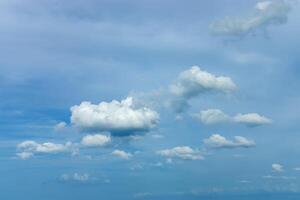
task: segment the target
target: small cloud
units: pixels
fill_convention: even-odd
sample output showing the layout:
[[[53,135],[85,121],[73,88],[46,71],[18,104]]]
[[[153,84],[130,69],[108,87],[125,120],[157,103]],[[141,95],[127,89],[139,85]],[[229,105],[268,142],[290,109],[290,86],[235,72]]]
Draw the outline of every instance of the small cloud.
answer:
[[[89,174],[85,173],[83,174],[75,173],[73,174],[63,174],[60,178],[60,180],[65,181],[69,181],[82,182],[86,182],[90,180],[90,178]]]
[[[115,100],[108,102],[102,102],[98,104],[93,104],[89,102],[83,102],[79,105],[71,107],[72,116],[71,114],[71,122],[77,127],[83,130],[90,131],[109,131],[112,135],[117,136],[126,136],[131,135],[138,132],[148,131],[153,128],[158,124],[159,117],[158,113],[154,111],[147,107],[135,108],[132,97],[128,97],[120,102]]]
[[[275,164],[277,163],[273,164],[272,165],[272,170],[275,172],[283,172],[284,170],[283,171],[283,166],[279,164]]]
[[[290,7],[285,0],[278,0],[276,1],[264,1],[258,2],[255,6],[253,13],[249,16],[241,17],[225,17],[225,18],[215,22],[210,25],[210,29],[212,33],[217,35],[234,36],[244,36],[255,32],[260,29],[263,29],[271,25],[278,25],[285,24],[288,18],[288,14],[290,11]]]
[[[247,124],[245,125],[252,126],[256,126],[269,124],[273,123],[271,122],[273,121],[264,116],[262,116],[256,113],[250,113],[246,114],[238,114],[233,118],[235,122],[240,123]]]
[[[229,140],[222,136],[218,134],[213,134],[213,135],[208,138],[209,139],[204,139],[204,144],[210,147],[215,148],[247,148],[255,146],[255,142],[251,140],[245,138],[241,136],[236,136],[235,135],[234,140]]]
[[[277,176],[267,175],[262,177],[265,179],[275,179],[280,180],[278,179],[285,180],[295,180],[296,178],[296,177],[282,176]]]
[[[192,147],[186,146],[179,146],[170,149],[166,149],[158,151],[157,150],[157,154],[158,154],[165,157],[169,159],[174,158],[176,158],[184,160],[201,160],[205,158],[202,156],[200,151],[190,148]],[[169,160],[171,164],[171,162],[173,161]]]
[[[20,158],[24,160],[28,159],[33,156],[33,153],[31,152],[19,152],[21,153],[16,153],[16,155]]]
[[[209,109],[205,110],[199,111],[201,112],[193,115],[194,116],[198,119],[204,124],[210,125],[224,123],[237,123],[244,124],[250,127],[254,127],[264,125],[271,124],[272,120],[264,116],[262,116],[256,113],[238,114],[233,117],[230,116],[226,114],[222,111],[218,109]]]
[[[112,155],[119,157],[125,160],[129,160],[133,155],[130,153],[128,153],[122,150],[117,150],[119,149],[115,150],[112,152]]]
[[[70,142],[68,142],[64,144],[58,144],[50,142],[40,143],[31,140],[27,140],[17,145],[17,151],[19,151],[16,155],[22,159],[27,159],[31,157],[35,154],[53,154],[65,152],[73,150],[72,149],[72,143]]]
[[[66,128],[67,125],[66,122],[60,122],[54,126],[54,131],[57,132],[61,131]]]
[[[207,124],[213,124],[222,123],[230,121],[230,117],[227,115],[222,111],[218,109],[210,109],[201,111],[200,112],[199,114],[194,114],[202,123]]]
[[[87,135],[82,138],[81,143],[83,146],[90,147],[99,147],[104,146],[110,143],[111,142],[111,138],[108,136],[100,134],[96,134],[94,135]]]

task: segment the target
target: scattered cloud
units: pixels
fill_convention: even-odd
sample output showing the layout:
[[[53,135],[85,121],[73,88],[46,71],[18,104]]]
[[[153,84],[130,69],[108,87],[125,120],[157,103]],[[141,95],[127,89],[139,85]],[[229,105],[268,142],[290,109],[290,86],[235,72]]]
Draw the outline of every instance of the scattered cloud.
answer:
[[[247,139],[244,137],[240,136],[236,136],[235,135],[234,140],[229,140],[222,136],[218,134],[213,134],[213,135],[208,138],[209,139],[204,139],[204,144],[210,147],[215,148],[239,148],[239,147],[243,148],[247,148],[255,146],[255,142],[252,140]]]
[[[72,174],[63,174],[60,178],[60,180],[65,181],[71,181],[82,182],[86,182],[90,180],[90,175],[86,173],[82,174],[76,173]]]
[[[207,124],[214,124],[227,122],[231,120],[230,116],[229,116],[222,111],[218,109],[210,109],[201,111],[200,112],[199,114],[194,114],[202,123]]]
[[[82,138],[81,143],[83,145],[87,147],[99,147],[104,146],[110,143],[111,141],[111,140],[110,136],[108,136],[100,134],[96,134],[92,135],[87,135]]]
[[[257,30],[265,28],[271,25],[280,25],[286,23],[288,18],[288,14],[290,11],[290,7],[286,1],[282,0],[276,0],[272,1],[263,1],[259,2],[255,5],[255,9],[253,13],[249,16],[233,17],[226,17],[223,19],[215,22],[210,25],[210,29],[213,34],[221,35],[234,36],[243,36],[251,33],[255,33]]]
[[[268,124],[272,123],[272,120],[271,120],[264,116],[262,116],[256,113],[250,113],[246,114],[237,114],[233,119],[235,122],[240,123],[247,124],[245,125],[252,126],[256,126]]]
[[[17,151],[21,151],[16,154],[16,155],[22,159],[27,159],[31,157],[35,154],[52,154],[64,152],[69,151],[71,150],[72,144],[71,142],[68,142],[64,144],[59,144],[48,142],[42,143],[38,143],[34,141],[28,140],[17,145]]]
[[[129,160],[133,155],[130,153],[128,153],[122,150],[117,150],[119,149],[115,150],[112,152],[112,155],[119,157],[125,160]]]
[[[135,108],[133,104],[133,97],[128,97],[120,102],[115,100],[108,102],[102,102],[97,105],[89,102],[83,102],[79,105],[71,107],[72,116],[71,114],[71,122],[77,127],[84,130],[97,131],[109,131],[112,135],[117,136],[125,136],[130,135],[134,133],[144,131],[148,131],[153,128],[158,124],[159,118],[158,113],[146,107]]]
[[[284,170],[282,165],[275,163],[276,164],[272,164],[272,171],[275,172],[283,172]]]
[[[222,76],[217,76],[203,70],[197,66],[193,66],[187,70],[180,73],[177,79],[169,88],[170,92],[173,96],[169,106],[171,106],[174,110],[178,112],[182,112],[188,105],[188,100],[197,96],[202,93],[204,93],[212,91],[216,91],[220,92],[229,93],[237,89],[237,87],[230,77]]]
[[[58,132],[64,130],[62,129],[66,128],[67,125],[66,122],[61,122],[57,123],[54,127],[54,131]]]
[[[232,117],[226,114],[222,111],[218,109],[207,109],[209,110],[204,110],[199,113],[192,115],[194,116],[200,120],[203,124],[207,124],[209,125],[223,123],[227,122],[238,123],[244,124],[250,127],[252,127],[269,124],[272,123],[272,120],[264,116],[262,116],[256,113],[238,114]]]
[[[157,151],[157,155],[158,154],[165,157],[169,159],[174,158],[176,158],[184,160],[200,160],[204,159],[204,158],[199,150],[192,149],[191,147],[187,146],[179,146],[170,149],[166,149]]]

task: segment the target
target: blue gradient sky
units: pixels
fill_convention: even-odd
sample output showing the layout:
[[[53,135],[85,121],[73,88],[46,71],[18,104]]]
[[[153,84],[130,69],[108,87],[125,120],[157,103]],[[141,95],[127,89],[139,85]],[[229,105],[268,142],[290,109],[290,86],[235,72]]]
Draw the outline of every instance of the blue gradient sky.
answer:
[[[281,199],[300,199],[300,127],[300,101],[299,34],[300,4],[296,1],[264,1],[266,8],[258,9],[259,1],[251,0],[238,1],[234,0],[179,1],[135,0],[130,1],[112,0],[76,0],[72,1],[30,0],[1,0],[0,5],[0,149],[0,199],[56,200],[133,199],[246,199]],[[134,109],[148,109],[160,115],[157,122],[139,132],[131,127],[119,130],[124,137],[115,136],[112,126],[118,121],[86,129],[70,119],[75,114],[69,109],[85,100],[97,105],[101,102],[121,101],[133,96]],[[191,69],[193,65],[215,77],[225,76],[234,82],[236,89],[228,94],[216,86],[184,85],[193,92],[191,97],[174,95],[170,90],[171,85],[181,84],[179,75]],[[216,108],[230,117],[221,123],[208,124],[199,119],[199,112]],[[257,123],[249,127],[249,122],[236,122],[235,115],[239,114],[256,113],[270,120],[270,123]],[[86,146],[83,141],[84,136],[99,134],[111,138],[107,145]],[[181,153],[165,155],[159,152],[183,146],[191,148],[193,154],[203,159],[185,159]],[[217,148],[211,147],[206,141],[214,134],[220,134],[228,143],[223,143]],[[189,105],[180,112],[169,102],[177,98]],[[58,150],[38,150],[45,143],[64,146]],[[240,136],[256,144],[248,146],[235,141],[234,136]],[[20,144],[27,141],[33,141],[35,146],[21,151]],[[127,127],[134,121],[125,111],[124,116]],[[122,151],[126,156],[114,153],[115,149]],[[19,156],[21,152],[28,152],[28,157]],[[108,116],[114,116],[115,111],[109,111]],[[87,116],[87,121],[92,120],[93,116]],[[254,18],[256,23],[248,24]],[[274,164],[280,165],[279,170]]]

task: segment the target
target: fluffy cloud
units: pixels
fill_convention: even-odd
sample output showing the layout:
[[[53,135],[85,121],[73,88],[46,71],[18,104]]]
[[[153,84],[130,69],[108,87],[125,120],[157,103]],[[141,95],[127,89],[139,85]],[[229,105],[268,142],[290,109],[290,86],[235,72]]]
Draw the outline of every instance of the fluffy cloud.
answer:
[[[237,87],[230,77],[222,76],[217,76],[205,71],[201,69],[197,66],[194,66],[189,69],[180,73],[175,83],[170,86],[170,91],[173,96],[172,100],[169,104],[178,112],[182,112],[188,105],[188,100],[199,95],[199,94],[211,91],[217,91],[227,93],[234,91]]]
[[[246,114],[237,114],[233,119],[235,122],[240,123],[247,124],[245,125],[252,126],[256,126],[268,124],[272,123],[272,120],[271,120],[266,117],[260,115],[256,113],[250,113]]]
[[[38,143],[34,141],[28,140],[29,141],[25,141],[17,145],[17,150],[21,152],[16,153],[18,154],[16,155],[22,159],[26,159],[31,157],[35,154],[37,153],[44,154],[52,154],[64,152],[69,151],[71,150],[72,144],[71,142],[67,142],[66,144],[57,144],[49,142],[43,143]]]
[[[108,136],[100,134],[97,134],[93,135],[87,135],[82,138],[81,143],[83,145],[89,147],[95,147],[104,146],[111,142],[111,138]]]
[[[251,127],[269,124],[273,121],[264,116],[262,116],[256,113],[240,114],[238,114],[233,117],[230,116],[226,114],[222,111],[218,109],[209,109],[207,110],[203,110],[202,112],[201,110],[199,114],[194,114],[194,116],[198,118],[202,123],[207,124],[214,124],[228,122],[239,123],[244,124]]]
[[[167,158],[176,158],[186,160],[199,160],[204,159],[204,158],[198,150],[195,150],[188,146],[179,146],[170,149],[166,149],[158,151],[157,150],[157,154],[158,154]]]
[[[217,34],[237,36],[240,36],[252,33],[261,28],[266,27],[270,25],[278,25],[286,23],[290,9],[290,6],[283,0],[278,0],[276,1],[266,1],[258,2],[255,6],[255,10],[253,14],[247,17],[238,17],[234,18],[230,17],[226,17],[225,19],[212,23],[210,26],[212,33]]]
[[[229,140],[222,136],[218,134],[213,134],[213,135],[208,138],[209,139],[204,139],[204,144],[211,147],[216,148],[236,148],[240,147],[247,148],[255,146],[255,142],[251,140],[249,140],[241,136],[236,136],[235,135],[234,140]]]
[[[102,131],[108,131],[112,133],[112,135],[118,136],[125,135],[130,135],[130,134],[142,131],[147,131],[154,127],[158,124],[159,118],[158,113],[146,107],[139,108],[135,108],[133,104],[133,100],[130,96],[120,102],[115,100],[111,102],[102,102],[97,105],[89,102],[83,102],[79,105],[71,107],[72,116],[71,114],[71,122],[76,126],[83,130]]]
[[[122,150],[117,150],[119,149],[115,150],[112,152],[112,155],[119,157],[123,159],[128,160],[132,157],[132,154],[130,153],[128,153]]]
[[[85,182],[90,180],[90,178],[89,174],[85,173],[83,174],[75,173],[73,174],[64,174],[59,178],[63,181],[72,181]]]
[[[283,166],[279,164],[275,164],[277,163],[273,164],[272,165],[272,170],[275,172],[282,172],[283,170]]]

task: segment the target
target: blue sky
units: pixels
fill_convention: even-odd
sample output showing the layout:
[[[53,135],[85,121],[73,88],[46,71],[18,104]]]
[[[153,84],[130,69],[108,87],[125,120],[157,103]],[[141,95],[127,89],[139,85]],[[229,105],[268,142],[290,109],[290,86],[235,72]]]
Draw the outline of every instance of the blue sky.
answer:
[[[22,199],[32,200],[51,199],[91,200],[96,199],[186,199],[264,199],[300,199],[299,123],[300,118],[299,67],[299,13],[300,5],[297,0],[243,1],[228,0],[190,1],[186,2],[134,0],[130,1],[112,0],[39,1],[1,0],[0,5],[0,70],[0,149],[0,199]]]

